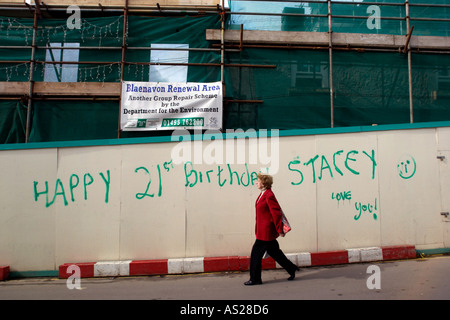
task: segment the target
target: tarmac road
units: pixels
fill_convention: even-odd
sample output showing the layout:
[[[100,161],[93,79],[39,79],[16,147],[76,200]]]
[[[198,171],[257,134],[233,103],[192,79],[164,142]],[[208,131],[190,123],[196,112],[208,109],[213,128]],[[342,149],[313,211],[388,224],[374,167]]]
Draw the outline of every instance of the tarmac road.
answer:
[[[450,299],[450,256],[437,256],[408,260],[338,265],[326,267],[314,267],[302,268],[294,281],[287,281],[288,274],[283,270],[263,270],[263,285],[251,286],[244,286],[243,283],[248,280],[248,272],[218,273],[187,275],[178,275],[81,279],[81,289],[68,289],[66,280],[54,278],[28,278],[0,282],[0,300],[145,300],[182,300],[185,305],[190,301],[190,306],[201,301],[214,300],[229,301],[306,300],[446,300]],[[371,271],[372,266],[379,267],[379,272]],[[175,309],[179,313],[180,304]]]

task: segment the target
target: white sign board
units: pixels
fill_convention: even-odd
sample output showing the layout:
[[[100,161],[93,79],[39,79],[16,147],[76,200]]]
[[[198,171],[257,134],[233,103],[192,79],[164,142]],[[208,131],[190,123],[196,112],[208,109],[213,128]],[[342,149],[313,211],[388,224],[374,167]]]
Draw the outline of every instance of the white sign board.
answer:
[[[146,82],[124,81],[122,85],[121,108],[121,130],[126,131],[161,130],[190,129],[222,129],[222,86],[221,82],[206,83],[196,83]]]

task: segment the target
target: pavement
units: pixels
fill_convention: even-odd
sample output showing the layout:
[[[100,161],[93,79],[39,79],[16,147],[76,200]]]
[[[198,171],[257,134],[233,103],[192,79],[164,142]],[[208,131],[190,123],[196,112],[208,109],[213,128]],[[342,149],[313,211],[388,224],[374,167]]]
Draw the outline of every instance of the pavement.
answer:
[[[29,278],[0,281],[0,300],[140,300],[166,302],[158,305],[165,306],[169,303],[176,303],[170,310],[178,315],[184,310],[180,308],[207,303],[216,303],[225,308],[224,303],[234,302],[239,304],[244,303],[255,302],[277,307],[279,302],[291,304],[301,300],[450,300],[450,278],[447,273],[450,268],[450,256],[443,255],[431,257],[413,259],[302,268],[294,281],[286,281],[289,275],[282,269],[262,270],[263,285],[246,286],[242,284],[249,279],[249,272],[226,272],[153,276],[89,278],[81,278],[78,287],[73,279],[43,278]]]

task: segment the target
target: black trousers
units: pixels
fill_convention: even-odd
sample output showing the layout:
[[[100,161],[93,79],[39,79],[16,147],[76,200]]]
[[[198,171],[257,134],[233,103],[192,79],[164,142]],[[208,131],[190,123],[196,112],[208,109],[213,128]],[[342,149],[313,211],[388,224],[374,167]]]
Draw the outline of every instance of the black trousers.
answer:
[[[256,282],[261,280],[262,259],[266,251],[275,261],[289,273],[294,273],[297,268],[297,266],[290,261],[284,254],[279,247],[277,240],[267,241],[263,241],[257,239],[254,244],[252,248],[250,260],[250,280]]]

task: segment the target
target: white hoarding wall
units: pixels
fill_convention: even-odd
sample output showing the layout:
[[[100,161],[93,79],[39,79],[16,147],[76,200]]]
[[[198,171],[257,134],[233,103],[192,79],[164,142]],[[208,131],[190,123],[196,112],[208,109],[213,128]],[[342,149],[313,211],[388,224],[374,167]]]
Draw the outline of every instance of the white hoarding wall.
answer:
[[[254,203],[259,193],[255,185],[257,172],[269,170],[274,176],[273,189],[294,230],[278,241],[285,253],[318,252],[376,246],[411,244],[420,249],[450,247],[448,232],[450,220],[440,212],[449,212],[450,128],[422,129],[280,137],[215,140],[210,136],[203,139],[154,143],[0,151],[0,265],[10,265],[12,271],[56,270],[62,263],[110,260],[147,259],[249,255],[254,239]]]

